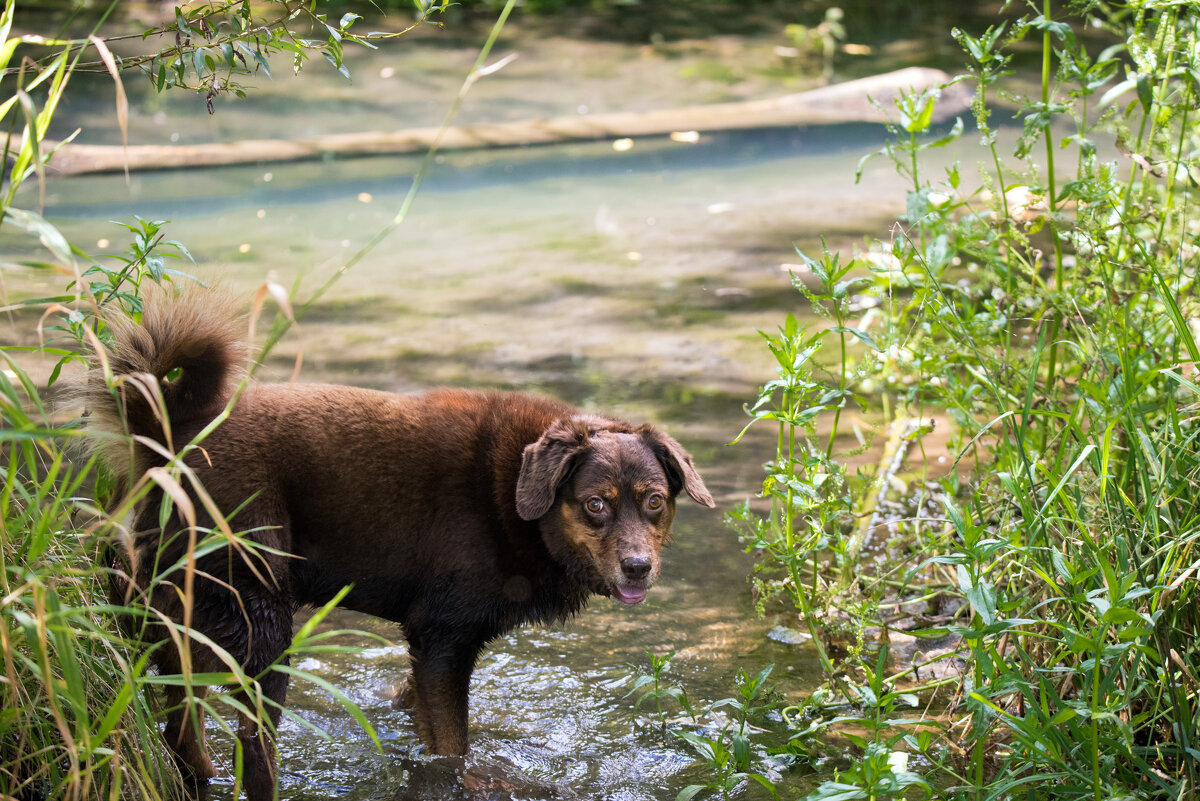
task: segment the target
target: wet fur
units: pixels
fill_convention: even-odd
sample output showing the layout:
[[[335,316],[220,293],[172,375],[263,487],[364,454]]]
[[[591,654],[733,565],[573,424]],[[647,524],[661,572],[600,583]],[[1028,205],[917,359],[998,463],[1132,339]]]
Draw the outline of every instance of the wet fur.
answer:
[[[413,397],[342,386],[250,383],[225,421],[184,460],[237,531],[249,532],[244,539],[296,557],[242,548],[224,548],[198,560],[191,624],[233,655],[271,701],[284,703],[288,677],[270,669],[290,643],[293,611],[300,606],[325,604],[347,584],[354,587],[340,605],[402,624],[413,665],[408,690],[421,740],[435,754],[463,754],[467,748],[467,690],[477,656],[491,639],[523,623],[558,621],[577,612],[592,594],[615,595],[628,604],[638,601],[659,574],[658,552],[669,540],[675,497],[682,491],[706,507],[714,504],[685,450],[657,428],[582,413],[556,400],[523,394],[439,390]],[[133,433],[180,449],[226,407],[242,374],[239,368],[247,352],[227,298],[199,291],[181,299],[150,296],[141,325],[122,319],[111,322],[117,340],[107,356],[119,390],[111,392],[99,366],[87,385],[90,426],[97,434]],[[183,620],[183,602],[171,583],[155,580],[157,566],[178,560],[188,545],[178,514],[159,528],[160,495],[151,494],[136,513],[134,545],[123,556],[126,578],[116,589],[127,596],[153,586],[148,602],[175,621]],[[165,737],[183,768],[200,780],[214,776],[199,727],[180,692],[172,690]],[[238,733],[246,754],[245,787],[251,801],[271,799],[275,784],[274,739],[245,718]],[[145,444],[130,446],[117,437],[98,437],[102,459],[128,485],[165,459]],[[193,671],[228,670],[208,648],[192,646]],[[160,649],[160,670],[178,671],[179,655],[170,646]],[[213,525],[197,503],[200,527]],[[155,387],[171,422],[164,426]]]

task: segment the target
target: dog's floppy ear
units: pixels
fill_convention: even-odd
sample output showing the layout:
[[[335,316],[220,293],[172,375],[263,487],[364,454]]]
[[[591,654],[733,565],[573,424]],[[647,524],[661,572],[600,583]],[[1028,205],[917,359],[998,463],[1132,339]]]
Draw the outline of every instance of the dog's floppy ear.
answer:
[[[575,457],[588,446],[590,437],[588,422],[580,417],[558,421],[552,424],[535,443],[525,446],[522,457],[522,464],[516,487],[516,509],[519,516],[526,521],[537,520],[547,513],[554,503],[558,488],[570,474],[575,465]]]
[[[673,494],[678,493],[681,488],[697,503],[710,508],[716,507],[714,501],[695,468],[691,457],[677,441],[648,424],[640,427],[637,432],[656,455],[666,474]]]

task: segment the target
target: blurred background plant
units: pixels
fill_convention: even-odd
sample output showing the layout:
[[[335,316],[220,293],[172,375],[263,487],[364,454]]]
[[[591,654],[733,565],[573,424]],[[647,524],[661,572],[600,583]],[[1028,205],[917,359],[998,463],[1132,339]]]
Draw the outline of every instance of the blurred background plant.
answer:
[[[844,13],[840,7],[832,6],[826,10],[823,21],[815,26],[808,26],[796,23],[785,26],[784,33],[791,41],[791,46],[786,48],[777,48],[776,52],[783,58],[791,62],[794,70],[800,71],[806,61],[819,60],[822,66],[822,76],[827,83],[833,79],[834,57],[840,43],[846,40],[846,32],[843,23]]]

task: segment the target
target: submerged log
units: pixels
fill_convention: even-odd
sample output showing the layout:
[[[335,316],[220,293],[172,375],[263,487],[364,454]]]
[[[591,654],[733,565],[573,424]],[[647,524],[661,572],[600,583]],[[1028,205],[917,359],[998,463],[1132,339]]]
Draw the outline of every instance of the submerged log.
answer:
[[[698,132],[856,122],[885,122],[884,110],[894,109],[892,101],[900,92],[934,87],[949,80],[949,76],[940,70],[914,67],[775,98],[640,112],[615,112],[452,127],[439,134],[439,128],[415,128],[396,131],[332,134],[302,139],[275,139],[189,145],[135,145],[127,146],[69,144],[54,154],[49,164],[52,171],[61,174],[159,169],[303,160],[329,155],[358,156],[423,152],[436,143],[440,149],[488,148],[667,134],[683,131]],[[967,110],[970,102],[969,92],[960,83],[945,92],[936,109],[936,119],[946,119]]]

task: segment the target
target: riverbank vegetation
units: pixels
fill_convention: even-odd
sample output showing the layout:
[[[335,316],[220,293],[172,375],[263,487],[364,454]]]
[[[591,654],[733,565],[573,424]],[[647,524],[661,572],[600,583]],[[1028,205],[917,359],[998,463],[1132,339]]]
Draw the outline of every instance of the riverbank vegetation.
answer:
[[[749,408],[754,424],[778,427],[759,501],[733,512],[729,522],[760,560],[754,583],[762,605],[792,609],[819,651],[827,684],[810,698],[781,710],[783,742],[761,742],[763,760],[828,758],[818,731],[839,731],[861,754],[807,798],[1186,798],[1198,793],[1200,706],[1197,569],[1200,565],[1198,323],[1197,99],[1200,52],[1196,16],[1179,4],[1149,1],[1054,15],[1050,4],[1031,3],[1021,18],[980,31],[953,31],[968,58],[979,144],[977,161],[927,175],[922,156],[964,134],[962,125],[936,132],[929,123],[937,92],[908,95],[899,101],[893,140],[881,151],[912,184],[894,235],[853,258],[815,253],[794,282],[829,323],[807,331],[791,317],[766,340],[780,372]],[[876,471],[851,470],[839,423],[852,404],[884,414],[893,440]],[[1025,94],[1009,80],[1012,53],[1032,47],[1042,52],[1040,86]],[[921,439],[935,426],[949,426],[953,462],[943,466],[922,457]],[[1013,102],[1020,131],[1013,146],[1000,133]],[[1113,37],[1097,46],[1096,30]]]

